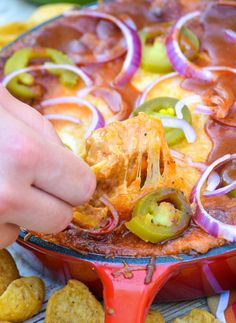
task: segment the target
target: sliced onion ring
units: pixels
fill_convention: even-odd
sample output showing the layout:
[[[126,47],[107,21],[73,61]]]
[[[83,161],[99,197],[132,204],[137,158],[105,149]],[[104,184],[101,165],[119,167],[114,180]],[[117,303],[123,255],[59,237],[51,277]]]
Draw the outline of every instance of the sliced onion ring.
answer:
[[[195,162],[193,161],[191,156],[186,155],[178,151],[171,149],[170,150],[171,154],[174,159],[175,159],[176,163],[181,164],[179,165],[184,165],[188,164],[188,165],[197,169],[201,171],[202,172],[207,168],[206,164],[202,162]]]
[[[99,128],[104,127],[105,123],[105,121],[102,115],[96,107],[88,101],[77,97],[58,97],[60,98],[56,98],[45,100],[41,102],[41,106],[44,107],[51,105],[69,103],[74,103],[79,105],[83,105],[90,109],[92,113],[92,121],[87,130],[84,136],[86,138],[88,138],[93,131]]]
[[[198,113],[206,114],[207,115],[211,115],[213,112],[209,106],[203,105],[198,105],[195,109],[194,111]]]
[[[193,192],[194,198],[194,202],[196,206],[195,213],[193,217],[194,220],[203,230],[216,237],[223,238],[231,242],[236,241],[236,226],[228,224],[223,223],[210,215],[203,206],[201,200],[201,192],[202,188],[208,177],[211,173],[213,171],[220,166],[232,160],[236,159],[236,154],[228,154],[221,157],[215,161],[206,169],[197,183],[195,187]]]
[[[236,74],[236,68],[234,68],[227,66],[207,66],[209,67],[204,67],[203,70],[217,72],[230,72]]]
[[[48,120],[56,120],[67,121],[75,123],[80,124],[82,123],[80,119],[70,115],[66,114],[44,114],[44,117]]]
[[[186,121],[185,120],[171,117],[160,117],[161,122],[164,127],[167,127],[180,129],[183,131],[188,142],[191,143],[195,142],[195,141],[197,137],[196,133],[192,126]]]
[[[146,98],[148,94],[155,86],[163,81],[167,80],[167,79],[175,77],[179,75],[177,72],[171,72],[173,73],[164,74],[166,75],[159,76],[152,81],[151,84],[147,86],[143,92],[137,100],[135,105],[136,109],[138,107],[145,102]]]
[[[224,195],[228,193],[234,189],[236,188],[236,180],[232,182],[232,183],[220,188],[213,191],[209,191],[208,193],[208,191],[204,192],[203,196],[208,197],[219,196]]]
[[[99,200],[108,208],[110,212],[112,217],[108,219],[108,223],[105,226],[98,229],[84,229],[76,226],[72,224],[73,228],[75,228],[84,232],[86,232],[90,234],[91,235],[97,236],[107,234],[112,232],[117,226],[119,222],[119,215],[115,207],[114,206],[105,195],[99,198]]]
[[[110,109],[114,114],[110,118],[106,120],[106,124],[119,120],[120,121],[125,119],[129,116],[130,112],[130,109],[127,103],[123,100],[121,95],[118,91],[113,88],[97,87],[93,86],[91,87],[83,88],[77,92],[77,96],[79,97],[83,97],[91,93],[93,95],[102,99],[103,99]]]
[[[80,68],[72,65],[66,64],[62,64],[44,63],[46,64],[32,66],[20,69],[8,74],[2,81],[1,84],[5,87],[7,87],[8,83],[14,78],[20,74],[27,72],[47,70],[50,69],[63,69],[68,70],[75,73],[76,74],[82,79],[87,86],[89,86],[93,84],[93,82],[91,78]]]
[[[202,80],[205,81],[214,81],[214,76],[211,72],[198,67],[191,62],[185,57],[180,48],[179,43],[179,36],[181,28],[190,20],[200,15],[200,11],[196,11],[187,14],[181,17],[176,23],[171,30],[169,34],[166,39],[166,44],[167,54],[170,61],[173,67],[179,74],[184,76]]]
[[[141,62],[141,42],[138,35],[137,31],[127,25],[119,19],[109,14],[90,10],[84,11],[86,10],[81,10],[77,11],[70,11],[65,13],[64,15],[69,16],[81,16],[81,17],[85,16],[97,19],[104,19],[108,20],[112,22],[120,29],[124,36],[126,41],[127,47],[127,53],[122,69],[115,79],[114,84],[118,86],[122,86],[129,82],[129,81],[135,73],[139,67]]]
[[[120,112],[122,105],[122,98],[120,93],[114,89],[113,88],[109,88],[92,86],[93,87],[90,87],[84,88],[78,91],[77,94],[78,97],[82,97],[86,96],[91,93],[93,95],[97,97],[101,97],[109,107],[113,113],[115,113]]]
[[[176,103],[175,108],[176,117],[180,119],[184,119],[183,118],[182,110],[184,106],[193,103],[197,103],[202,101],[200,97],[196,95],[192,95],[184,98],[180,100]]]

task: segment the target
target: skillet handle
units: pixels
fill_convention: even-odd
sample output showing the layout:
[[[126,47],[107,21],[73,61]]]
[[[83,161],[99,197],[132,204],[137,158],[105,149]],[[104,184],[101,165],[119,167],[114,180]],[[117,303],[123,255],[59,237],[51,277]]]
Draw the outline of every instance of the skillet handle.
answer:
[[[173,274],[177,263],[167,264],[156,264],[156,268],[151,281],[148,285],[144,283],[147,276],[146,265],[142,265],[143,270],[135,270],[131,272],[132,278],[126,276],[126,278],[121,274],[117,277],[116,273],[121,269],[125,267],[121,265],[113,264],[97,264],[95,266],[100,277],[103,283],[103,292],[105,307],[105,323],[143,323],[152,302],[156,294]],[[136,268],[138,267],[131,264],[129,268]]]

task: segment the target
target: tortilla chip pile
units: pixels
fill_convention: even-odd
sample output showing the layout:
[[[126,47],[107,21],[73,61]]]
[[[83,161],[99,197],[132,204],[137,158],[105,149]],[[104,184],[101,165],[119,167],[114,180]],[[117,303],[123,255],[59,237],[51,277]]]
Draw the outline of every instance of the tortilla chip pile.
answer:
[[[20,277],[17,267],[14,260],[8,251],[4,249],[0,251],[0,323],[15,322],[21,322],[30,318],[39,312],[42,306],[45,294],[45,288],[44,283],[39,277]],[[84,284],[76,280],[70,280],[65,287],[58,290],[51,295],[48,302],[45,321],[47,323],[104,323],[104,310],[100,302],[94,296]],[[164,319],[158,311],[150,311],[145,323],[163,323]]]
[[[220,323],[220,321],[216,319],[213,315],[206,311],[199,309],[193,309],[189,314],[183,317],[175,319],[173,322],[174,323]]]
[[[42,305],[45,293],[45,288],[44,284],[42,280],[36,277],[20,277],[18,270],[14,261],[9,252],[5,250],[0,250],[0,322],[4,321],[15,322],[21,322],[29,318],[38,313]]]
[[[94,297],[86,286],[82,283],[76,280],[70,280],[64,288],[60,289],[52,294],[48,302],[46,313],[45,323],[103,323],[105,315],[104,310],[100,302]],[[145,323],[165,323],[164,319],[161,314],[157,311],[151,310],[146,318]]]
[[[15,322],[21,322],[30,318],[39,312],[42,306],[45,294],[45,288],[44,283],[39,277],[20,277],[19,273],[14,260],[7,250],[0,250],[0,323]],[[105,315],[103,307],[101,304],[83,283],[76,280],[70,280],[66,286],[52,293],[49,299],[46,311],[45,323],[103,323]],[[193,309],[188,315],[174,320],[173,323],[218,323],[214,316],[208,312],[200,309]],[[150,310],[144,323],[164,323],[165,321],[161,313],[156,310]]]

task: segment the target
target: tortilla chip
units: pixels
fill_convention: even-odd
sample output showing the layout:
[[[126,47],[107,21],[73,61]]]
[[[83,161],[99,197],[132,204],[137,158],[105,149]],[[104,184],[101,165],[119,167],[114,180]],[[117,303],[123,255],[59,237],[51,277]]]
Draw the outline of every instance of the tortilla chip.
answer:
[[[64,288],[60,289],[53,293],[48,302],[46,313],[45,323],[104,323],[104,312],[102,306],[92,294],[86,286],[82,283],[76,280],[70,280]]]
[[[174,323],[220,323],[220,321],[215,318],[212,314],[204,310],[200,309],[193,309],[189,314],[183,317],[175,319],[173,322]]]
[[[0,295],[4,294],[3,293],[7,288],[10,283],[16,279],[18,279],[20,276],[14,260],[11,255],[7,250],[3,249],[1,250],[0,251]]]
[[[30,318],[34,315],[39,312],[43,302],[45,291],[45,287],[43,282],[40,278],[34,277],[26,277],[24,278],[16,279],[10,284],[6,290],[0,297],[0,321],[22,322],[23,321]]]
[[[163,317],[159,311],[155,310],[150,310],[145,321],[145,323],[165,323],[165,321]]]

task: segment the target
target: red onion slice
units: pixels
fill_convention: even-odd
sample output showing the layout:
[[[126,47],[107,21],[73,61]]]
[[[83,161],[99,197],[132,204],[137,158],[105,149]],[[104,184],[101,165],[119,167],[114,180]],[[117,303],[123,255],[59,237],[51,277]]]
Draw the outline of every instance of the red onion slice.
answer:
[[[77,91],[76,95],[80,98],[83,98],[92,92],[96,87],[94,86],[90,86],[83,88],[78,91]]]
[[[118,86],[122,86],[129,82],[139,67],[141,63],[141,42],[138,35],[137,31],[127,25],[119,19],[113,16],[108,14],[95,11],[85,11],[82,10],[78,11],[71,11],[64,14],[67,16],[85,16],[97,19],[104,19],[108,20],[112,22],[120,29],[124,36],[126,41],[127,47],[127,52],[125,60],[122,69],[115,79],[114,84]]]
[[[215,161],[206,169],[197,183],[193,192],[196,209],[195,213],[193,217],[194,220],[203,230],[216,237],[223,238],[231,242],[236,241],[236,225],[225,224],[211,216],[205,209],[202,204],[201,199],[201,191],[203,186],[211,172],[215,170],[219,166],[223,165],[229,161],[236,159],[236,154],[228,154],[223,156]]]
[[[44,107],[51,105],[69,103],[74,103],[79,105],[83,105],[90,109],[92,113],[92,121],[87,130],[84,136],[86,138],[88,138],[93,131],[99,128],[104,127],[105,123],[105,121],[102,115],[98,109],[92,104],[90,102],[80,98],[76,97],[71,97],[67,96],[69,97],[62,97],[45,100],[41,102],[41,106]]]
[[[176,103],[175,108],[176,117],[179,119],[183,119],[183,117],[182,110],[184,106],[192,103],[196,103],[201,102],[201,98],[199,96],[195,95],[191,96],[189,96],[184,98],[180,100]]]
[[[32,66],[20,69],[8,74],[1,82],[4,87],[7,87],[8,83],[14,78],[20,74],[27,72],[44,70],[53,69],[63,69],[68,70],[75,73],[76,74],[82,79],[87,86],[89,86],[93,84],[93,82],[91,78],[80,68],[72,65],[66,64],[62,64],[44,63],[46,64]]]
[[[82,123],[80,119],[70,115],[62,114],[45,114],[44,117],[49,120],[57,120],[73,122],[73,123],[80,124]]]
[[[113,89],[99,88],[93,90],[92,92],[94,96],[100,97],[104,100],[111,110],[112,112],[117,113],[121,110],[122,104],[122,98],[120,94],[120,93]]]
[[[107,234],[112,232],[117,226],[119,222],[119,215],[115,207],[114,206],[105,195],[99,198],[99,200],[108,208],[110,212],[112,217],[108,219],[108,222],[105,226],[98,229],[84,229],[76,227],[76,228],[80,230],[88,233],[91,235],[97,236]]]
[[[227,66],[210,66],[208,67],[204,67],[203,70],[217,72],[230,72],[236,74],[236,68],[234,68]]]
[[[219,196],[224,195],[228,193],[234,189],[236,188],[236,181],[234,181],[234,182],[225,186],[220,188],[213,191],[205,191],[203,195],[206,197]]]
[[[145,102],[147,96],[150,91],[157,85],[163,81],[168,80],[166,79],[172,78],[178,76],[178,73],[176,72],[171,72],[173,73],[164,74],[166,75],[159,76],[152,81],[150,85],[148,85],[140,96],[137,100],[135,105],[136,109],[138,107]]]
[[[94,87],[89,87],[82,89],[77,92],[77,96],[79,97],[83,97],[91,93],[93,95],[97,97],[101,97],[109,107],[110,108],[112,112],[117,113],[121,110],[123,102],[122,103],[122,98],[119,92],[114,89],[102,87],[98,87],[92,86]]]
[[[171,154],[174,159],[175,159],[176,163],[177,163],[184,166],[184,165],[188,164],[188,165],[197,169],[201,171],[202,172],[207,168],[206,164],[201,162],[195,162],[193,161],[191,156],[186,155],[178,151],[171,149],[170,150]]]
[[[127,104],[122,98],[121,94],[119,92],[112,88],[98,87],[93,86],[93,87],[86,88],[81,90],[77,92],[77,96],[82,97],[86,96],[90,93],[95,96],[100,98],[103,99],[113,113],[115,113],[113,116],[106,120],[106,124],[119,120],[120,121],[126,119],[130,113],[129,108]]]
[[[162,124],[165,127],[175,128],[180,129],[183,131],[188,142],[188,143],[192,143],[196,141],[197,136],[195,131],[191,125],[186,121],[185,120],[172,117],[160,117]]]
[[[171,30],[169,34],[166,39],[166,44],[167,54],[170,61],[174,69],[180,74],[190,78],[194,78],[199,79],[205,81],[214,81],[214,76],[210,71],[200,68],[191,62],[185,57],[180,48],[179,43],[179,36],[181,28],[190,20],[199,16],[201,12],[196,11],[187,14],[181,17],[176,23]]]
[[[236,32],[232,30],[228,29],[227,29],[223,31],[225,32],[224,33],[226,37],[229,41],[231,41],[235,43],[236,41]]]

